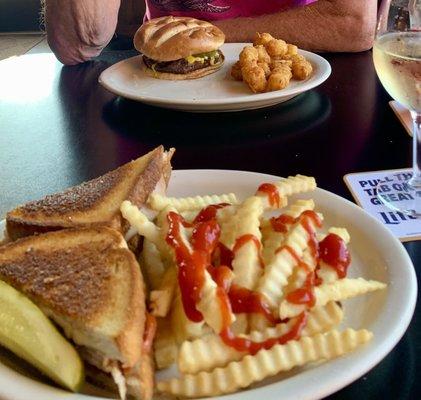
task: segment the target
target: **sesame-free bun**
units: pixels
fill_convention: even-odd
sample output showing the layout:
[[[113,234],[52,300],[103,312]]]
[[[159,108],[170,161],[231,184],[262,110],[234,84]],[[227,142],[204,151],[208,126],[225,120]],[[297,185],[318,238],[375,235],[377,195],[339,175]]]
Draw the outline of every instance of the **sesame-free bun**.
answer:
[[[181,17],[167,16],[150,20],[142,25],[135,34],[134,39],[134,47],[149,58],[159,61],[173,61],[193,55],[212,51],[217,49],[225,42],[225,35],[220,29],[208,22],[186,17]]]

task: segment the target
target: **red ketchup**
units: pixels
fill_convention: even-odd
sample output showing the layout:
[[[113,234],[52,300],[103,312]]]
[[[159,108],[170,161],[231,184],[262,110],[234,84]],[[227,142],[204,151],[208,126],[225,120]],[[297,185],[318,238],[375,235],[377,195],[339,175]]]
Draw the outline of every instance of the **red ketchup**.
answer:
[[[218,204],[210,205],[201,210],[194,220],[194,223],[208,221],[216,219],[216,215],[218,210],[224,207],[229,206],[229,203],[222,203]]]
[[[263,259],[261,255],[261,244],[258,238],[255,236],[251,234],[246,234],[242,236],[238,238],[237,238],[233,248],[233,252],[234,254],[243,246],[249,241],[253,241],[256,246],[258,253],[259,263],[262,268],[264,268],[264,264]]]
[[[270,220],[271,225],[273,230],[277,232],[283,233],[287,233],[290,225],[294,224],[296,221],[296,219],[288,215],[281,215],[277,217],[272,217]]]
[[[280,204],[280,195],[278,190],[276,186],[272,184],[268,183],[261,184],[258,188],[257,192],[265,193],[267,195],[268,199],[270,205],[275,208],[279,208]]]
[[[200,299],[201,291],[204,281],[206,267],[209,265],[212,253],[215,249],[219,240],[220,230],[219,226],[215,220],[211,220],[206,222],[201,222],[195,225],[191,238],[192,252],[184,242],[180,232],[181,226],[189,226],[180,215],[174,212],[169,212],[167,217],[169,224],[168,233],[166,239],[167,243],[174,249],[178,268],[178,279],[183,306],[186,314],[189,319],[195,322],[200,322],[203,318],[202,314],[196,309],[196,304]]]
[[[221,311],[223,328],[220,334],[223,342],[239,351],[255,354],[261,349],[268,349],[276,344],[283,344],[290,340],[298,339],[307,321],[307,312],[300,314],[289,332],[277,338],[271,338],[262,342],[255,342],[242,337],[236,337],[230,329],[231,319],[231,312],[238,313],[258,313],[265,316],[270,323],[274,324],[282,322],[274,317],[264,296],[256,292],[232,284],[232,262],[235,252],[249,241],[253,241],[259,253],[259,257],[263,266],[260,253],[261,247],[260,241],[253,235],[247,234],[238,238],[232,252],[219,242],[220,228],[216,220],[216,214],[218,209],[225,206],[224,203],[207,207],[199,213],[192,224],[187,223],[179,214],[171,211],[168,215],[169,228],[166,241],[174,249],[178,270],[178,278],[184,310],[190,321],[199,322],[203,320],[203,316],[196,306],[200,299],[205,277],[205,271],[208,271],[217,285],[217,297]],[[258,190],[270,193],[269,197],[272,204],[279,204],[279,194],[274,185],[264,184]],[[193,228],[190,243],[191,249],[184,241],[180,231],[183,226]],[[306,220],[315,217],[311,214],[299,217],[303,224],[308,224],[310,231],[311,227]],[[299,261],[299,257],[295,253],[293,249],[288,246],[283,246],[288,252]],[[212,265],[212,260],[219,253],[219,266]],[[285,217],[282,223],[287,222]]]
[[[273,315],[268,304],[263,295],[259,293],[234,284],[231,287],[228,293],[229,298],[231,303],[232,311],[237,314],[240,313],[258,313],[263,315],[271,324],[275,324],[280,322],[280,320],[276,319]]]
[[[307,313],[303,311],[297,318],[296,323],[292,326],[291,330],[282,336],[268,339],[262,342],[255,342],[249,339],[242,337],[236,337],[229,327],[227,327],[220,333],[220,337],[226,345],[232,347],[241,352],[247,352],[253,355],[262,349],[269,349],[277,344],[284,344],[291,340],[298,340],[302,331],[306,325],[307,321]]]
[[[344,278],[347,274],[347,270],[350,264],[351,260],[350,254],[345,243],[342,238],[335,234],[330,233],[319,243],[319,247],[320,259],[330,266],[335,269],[339,278]]]
[[[310,269],[305,263],[301,263],[300,267],[306,269],[308,272],[305,280],[302,286],[287,294],[286,299],[289,303],[305,305],[311,308],[315,305],[316,300],[314,292],[315,280],[315,272]]]

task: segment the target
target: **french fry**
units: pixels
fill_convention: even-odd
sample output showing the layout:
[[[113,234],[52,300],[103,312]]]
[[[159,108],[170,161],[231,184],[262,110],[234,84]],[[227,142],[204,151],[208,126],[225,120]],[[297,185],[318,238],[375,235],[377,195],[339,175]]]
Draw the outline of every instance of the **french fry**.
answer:
[[[210,195],[190,197],[183,198],[167,197],[157,194],[151,194],[149,198],[148,203],[152,209],[159,211],[169,206],[173,207],[179,212],[194,210],[198,210],[203,208],[209,205],[223,203],[234,204],[238,203],[236,196],[232,192],[227,194],[217,195]]]
[[[272,229],[270,223],[268,225],[267,232],[263,240],[263,250],[262,255],[266,266],[272,261],[276,251],[281,245],[285,238],[286,234],[281,232],[277,232]],[[305,200],[301,199],[296,201],[287,208],[282,214],[287,215],[295,219],[299,217],[302,212],[309,210],[314,210],[315,205],[313,200]]]
[[[177,357],[178,349],[174,335],[171,328],[171,322],[167,319],[161,318],[157,318],[157,332],[155,337],[153,346],[154,348],[154,356],[156,365],[158,369],[168,368],[170,365],[174,363]]]
[[[250,289],[254,288],[262,271],[260,263],[260,250],[252,240],[249,240],[235,252],[232,264],[234,275],[234,283],[240,286]],[[251,235],[257,239],[260,244],[261,234],[259,228],[260,220],[263,210],[261,198],[253,196],[244,201],[238,209],[236,214],[237,224],[235,234],[236,240],[246,235]]]
[[[288,283],[288,279],[297,265],[297,259],[292,255],[288,249],[288,247],[292,249],[298,257],[302,257],[304,249],[308,248],[308,233],[299,220],[290,230],[285,240],[285,245],[278,251],[276,253],[271,263],[265,267],[264,275],[260,279],[257,286],[257,291],[265,295],[270,305],[275,308],[281,301],[284,291],[284,286]],[[315,231],[316,230],[313,221],[309,218],[309,223]]]
[[[217,333],[221,332],[224,326],[223,321],[222,309],[217,293],[217,286],[207,271],[205,271],[205,277],[204,282],[201,293],[201,297],[196,307],[202,314],[205,321],[213,330],[213,331]],[[232,312],[228,311],[229,315],[230,324],[235,321],[235,316]]]
[[[152,222],[134,205],[130,201],[124,200],[120,208],[122,214],[125,219],[129,222],[131,226],[136,228],[137,232],[153,243],[154,243],[163,256],[168,256],[170,250],[168,246],[165,241],[165,233],[163,232]]]
[[[163,275],[165,271],[165,266],[161,258],[160,252],[159,252],[154,243],[145,238],[143,244],[143,248],[142,252],[140,256],[140,265],[147,281],[149,287],[153,290],[159,287]]]
[[[279,207],[283,207],[287,205],[287,196],[290,196],[294,194],[302,193],[314,190],[317,186],[314,178],[301,175],[297,175],[282,179],[279,181],[274,183],[278,191],[280,198],[280,203]],[[269,201],[267,194],[263,192],[258,191],[255,195],[262,197],[264,206],[267,210],[273,208]]]
[[[309,337],[304,337],[297,341],[291,341],[284,345],[276,345],[268,350],[261,350],[255,356],[247,355],[240,361],[232,362],[223,368],[217,368],[209,372],[201,372],[195,375],[185,375],[181,378],[157,382],[157,389],[161,392],[171,393],[172,395],[186,397],[199,397],[212,396],[229,393],[248,386],[280,372],[289,370],[295,367],[300,366],[312,361],[333,359],[349,352],[372,339],[372,333],[366,330],[355,331],[351,329],[340,332],[335,330]]]
[[[165,317],[169,312],[172,302],[174,295],[175,290],[177,283],[177,275],[175,267],[169,267],[163,275],[161,284],[158,289],[150,291],[150,301],[149,305],[151,314],[157,317]]]
[[[323,284],[314,288],[316,300],[315,306],[322,306],[331,301],[340,301],[373,291],[384,289],[386,288],[386,284],[372,280],[366,280],[362,278],[351,279],[349,278],[345,278],[336,281],[330,284]],[[305,309],[305,305],[299,305],[293,304],[284,299],[280,304],[279,311],[280,318],[291,318],[301,313]]]
[[[194,374],[200,371],[208,371],[214,368],[224,366],[233,361],[237,361],[243,358],[247,353],[240,352],[224,344],[221,338],[215,334],[211,334],[193,341],[187,341],[182,344],[178,356],[178,367],[180,371],[185,374]],[[316,307],[309,313],[306,327],[302,330],[302,336],[311,336],[318,333],[322,333],[332,329],[342,321],[343,315],[342,308],[334,302],[330,302],[326,306]],[[254,331],[247,335],[241,335],[256,342],[260,342],[270,338],[279,337],[288,332],[296,321],[292,320],[288,323],[279,324],[275,327],[267,328],[263,331]]]
[[[185,314],[179,290],[177,290],[174,299],[170,314],[171,328],[174,334],[175,339],[178,344],[180,344],[186,340],[191,340],[200,337],[209,332],[206,326],[204,321],[198,322],[194,322],[188,319]]]

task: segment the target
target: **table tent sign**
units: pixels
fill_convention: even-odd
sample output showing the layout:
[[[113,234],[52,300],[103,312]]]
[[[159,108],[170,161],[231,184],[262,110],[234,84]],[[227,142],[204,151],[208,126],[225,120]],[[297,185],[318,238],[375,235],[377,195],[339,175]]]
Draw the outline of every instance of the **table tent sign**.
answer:
[[[352,194],[357,204],[381,222],[392,231],[395,236],[403,242],[415,240],[421,240],[421,219],[395,211],[389,208],[381,202],[377,195],[377,187],[379,187],[383,196],[388,196],[388,200],[390,200],[398,206],[399,202],[403,200],[407,200],[410,195],[406,193],[395,183],[393,189],[398,192],[388,195],[388,191],[392,190],[388,177],[392,175],[403,182],[407,180],[412,174],[411,169],[400,169],[396,170],[391,170],[368,172],[346,174],[344,180]]]

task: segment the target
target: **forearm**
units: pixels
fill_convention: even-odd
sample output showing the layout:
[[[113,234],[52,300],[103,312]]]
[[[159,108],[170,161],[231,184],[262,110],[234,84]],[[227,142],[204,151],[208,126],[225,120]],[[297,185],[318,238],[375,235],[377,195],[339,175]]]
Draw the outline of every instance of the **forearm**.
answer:
[[[317,51],[361,51],[371,48],[373,40],[376,21],[377,0],[321,0],[309,6],[292,9],[284,12],[252,18],[239,18],[214,22],[226,33],[227,41],[236,42],[250,42],[255,32],[269,32],[274,36],[295,44],[305,49]]]
[[[121,0],[45,0],[44,4],[45,6],[44,15],[48,41],[49,45],[59,60],[65,64],[76,64],[87,60],[99,54],[102,49],[106,46],[111,39],[115,31],[120,3]]]

